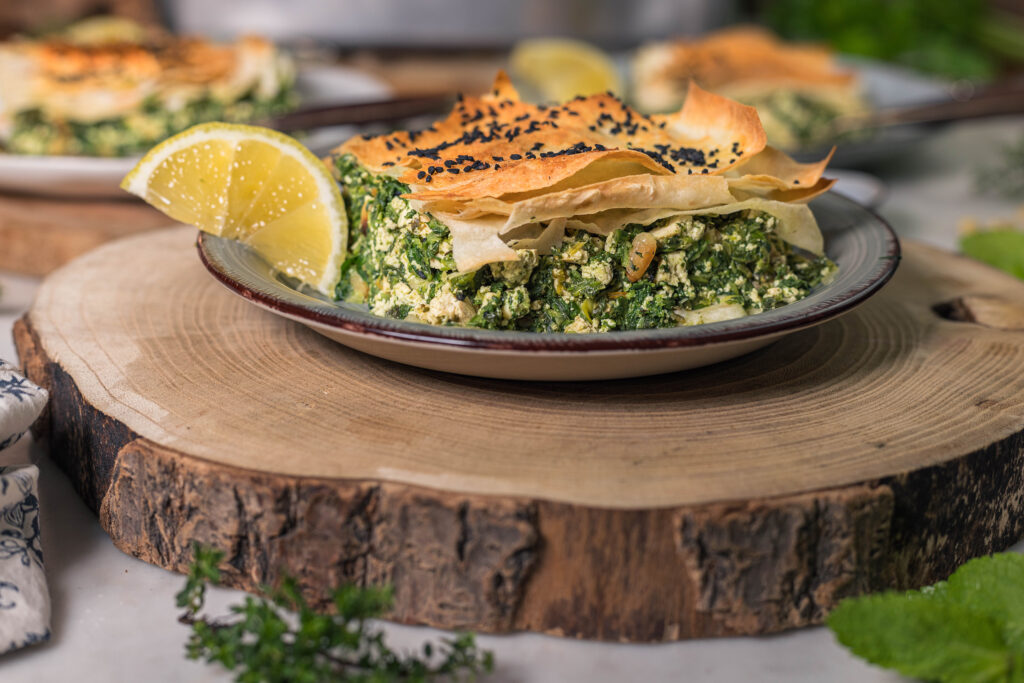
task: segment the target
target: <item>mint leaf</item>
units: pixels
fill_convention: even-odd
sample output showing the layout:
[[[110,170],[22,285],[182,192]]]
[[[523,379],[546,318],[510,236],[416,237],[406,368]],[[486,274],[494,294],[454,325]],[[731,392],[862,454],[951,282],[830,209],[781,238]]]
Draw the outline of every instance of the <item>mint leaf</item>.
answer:
[[[843,601],[829,616],[827,622],[841,643],[857,655],[877,665],[895,670],[905,675],[948,683],[975,683],[1020,680],[1024,659],[1010,651],[995,620],[960,604],[917,592],[908,594],[884,593]]]
[[[998,229],[989,231],[977,232],[963,236],[960,241],[960,249],[966,255],[998,268],[1024,280],[1024,231],[1009,229]]]
[[[1024,555],[1013,553],[1004,553],[988,557],[976,558],[963,565],[948,579],[944,594],[944,599],[967,607],[973,611],[987,616],[1001,625],[1004,640],[1014,649],[1024,653]]]

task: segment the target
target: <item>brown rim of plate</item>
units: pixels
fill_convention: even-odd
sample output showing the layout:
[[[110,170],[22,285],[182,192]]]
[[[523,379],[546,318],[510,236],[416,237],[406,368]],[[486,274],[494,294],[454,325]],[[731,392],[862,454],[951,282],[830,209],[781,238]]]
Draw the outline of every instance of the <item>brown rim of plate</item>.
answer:
[[[871,271],[837,296],[815,302],[811,300],[833,288],[835,283],[815,290],[801,301],[748,317],[703,325],[579,334],[490,330],[453,326],[438,326],[377,316],[365,310],[354,310],[304,294],[275,279],[266,282],[271,291],[260,291],[231,275],[209,253],[210,243],[222,239],[199,232],[196,247],[203,265],[218,281],[243,298],[284,315],[357,334],[404,342],[482,350],[531,352],[640,351],[719,344],[795,331],[818,324],[852,309],[881,289],[894,274],[900,259],[899,241],[892,227],[876,213],[852,200],[830,192],[815,201],[837,201],[848,205],[848,210],[862,212],[872,219],[885,243]],[[307,297],[310,303],[297,303],[274,293],[274,289],[290,292],[290,298]],[[812,305],[800,314],[787,316],[787,308],[795,314],[809,300]]]

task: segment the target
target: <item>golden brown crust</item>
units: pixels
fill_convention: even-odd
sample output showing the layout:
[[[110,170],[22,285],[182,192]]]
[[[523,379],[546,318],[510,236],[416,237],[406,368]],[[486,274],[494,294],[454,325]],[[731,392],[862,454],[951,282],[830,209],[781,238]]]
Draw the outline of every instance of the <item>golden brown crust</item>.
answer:
[[[59,41],[49,41],[36,44],[26,44],[26,51],[35,55],[46,78],[62,82],[71,87],[93,80],[100,81],[115,76],[132,80],[157,77],[161,66],[152,51],[142,46],[133,44],[115,44],[88,46],[81,46]]]
[[[652,115],[651,120],[686,139],[692,141],[702,149],[710,149],[707,167],[714,173],[724,173],[735,166],[760,153],[766,146],[766,136],[756,109],[704,89],[691,82],[682,108],[676,114]]]
[[[766,146],[762,151],[746,160],[732,171],[732,174],[761,178],[772,178],[780,189],[796,189],[812,185],[820,179],[836,149],[834,145],[825,158],[817,162],[800,163],[784,152],[772,146]]]
[[[453,174],[442,172],[434,174],[435,180],[426,185],[418,176],[419,171],[411,169],[399,177],[416,191],[405,196],[412,199],[461,203],[481,197],[500,196],[512,201],[524,198],[540,191],[551,192],[601,181],[610,178],[639,174],[670,175],[669,171],[643,153],[630,150],[605,150],[587,152],[555,159],[525,159],[506,165],[496,160],[486,172],[475,173],[465,170],[466,162],[454,166],[466,180],[461,181]],[[428,160],[425,169],[445,162]],[[511,153],[507,153],[501,157],[508,159]]]
[[[766,87],[776,87],[783,84],[791,86],[843,86],[851,84],[856,78],[854,74],[837,66],[830,50],[822,46],[784,42],[762,28],[750,26],[739,26],[720,31],[696,41],[675,41],[662,47],[669,52],[663,59],[660,77],[683,83],[693,79],[705,88],[716,89],[737,83],[754,82],[764,83]]]
[[[764,135],[754,109],[696,89],[693,98],[679,113],[666,117],[645,117],[609,94],[578,98],[559,106],[537,106],[521,101],[505,75],[500,73],[492,90],[486,96],[461,98],[449,116],[422,132],[400,132],[374,137],[356,137],[334,151],[339,154],[351,153],[365,166],[375,172],[392,172],[412,187],[414,199],[455,201],[565,189],[637,173],[658,174],[719,174],[764,148]]]
[[[137,82],[148,78],[180,83],[208,84],[227,77],[237,65],[238,47],[233,44],[219,44],[195,37],[167,38],[153,45],[126,43],[110,43],[91,45],[80,45],[58,40],[22,44],[17,47],[38,60],[41,77],[50,82],[53,87],[74,88],[93,87],[119,80]],[[269,44],[260,40],[248,39],[240,43],[250,49]]]
[[[835,182],[822,176],[835,151],[835,146],[822,161],[807,163],[798,162],[782,151],[767,145],[764,150],[750,158],[730,171],[730,188],[736,195],[745,194],[769,198],[774,200],[792,202],[806,202],[830,189]]]
[[[261,82],[267,70],[277,69],[280,58],[273,45],[260,37],[244,37],[233,43],[216,43],[200,38],[153,34],[143,43],[129,42],[75,43],[59,38],[35,41],[15,40],[0,44],[0,76],[6,79],[4,97],[0,102],[0,120],[11,117],[19,111],[37,108],[53,119],[87,122],[126,114],[137,109],[148,97],[167,98],[176,106],[208,92],[227,100],[240,96]]]

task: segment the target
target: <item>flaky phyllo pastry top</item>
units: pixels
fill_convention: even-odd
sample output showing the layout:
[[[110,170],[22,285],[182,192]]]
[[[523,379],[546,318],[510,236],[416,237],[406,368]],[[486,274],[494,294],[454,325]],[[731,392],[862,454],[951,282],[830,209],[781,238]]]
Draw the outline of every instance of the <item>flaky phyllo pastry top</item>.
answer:
[[[422,131],[355,137],[334,152],[351,155],[372,173],[392,175],[410,188],[405,196],[417,210],[428,212],[450,228],[454,260],[460,272],[474,270],[488,263],[516,260],[516,249],[548,249],[562,240],[566,227],[604,236],[628,224],[647,224],[663,218],[692,214],[724,214],[753,209],[778,217],[780,238],[791,244],[820,256],[823,250],[822,236],[806,202],[834,184],[821,176],[829,159],[805,165],[766,145],[764,130],[754,109],[691,85],[683,107],[673,114],[643,116],[610,94],[581,97],[557,106],[534,105],[522,101],[505,74],[499,74],[491,91],[481,97],[461,97],[449,116]]]
[[[777,90],[811,93],[820,98],[830,99],[855,97],[860,88],[856,75],[838,64],[833,53],[823,46],[784,42],[760,27],[738,26],[722,30],[698,39],[688,40],[681,39],[647,44],[638,50],[633,65],[637,103],[643,111],[661,111],[679,105],[691,80],[717,93],[743,101],[759,99]]]
[[[55,121],[87,124],[140,112],[150,102],[173,112],[198,98],[209,97],[222,101],[233,101],[247,94],[272,98],[292,76],[292,64],[271,42],[259,37],[243,37],[232,43],[216,43],[200,38],[171,36],[158,32],[149,43],[74,44],[59,38],[36,40],[19,39],[0,43],[0,136],[6,136],[18,112],[34,110]]]

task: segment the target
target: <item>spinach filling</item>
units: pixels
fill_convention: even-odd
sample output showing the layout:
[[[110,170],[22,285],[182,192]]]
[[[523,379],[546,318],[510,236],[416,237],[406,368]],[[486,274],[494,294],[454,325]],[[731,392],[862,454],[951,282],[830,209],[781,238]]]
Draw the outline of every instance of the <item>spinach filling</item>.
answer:
[[[401,196],[409,187],[389,176],[370,173],[349,154],[335,159],[335,168],[343,189],[351,229],[350,248],[336,293],[338,299],[368,304],[374,314],[435,324],[543,332],[591,332],[671,327],[754,313],[797,301],[834,274],[837,266],[826,258],[803,254],[781,240],[775,232],[776,218],[762,212],[747,211],[721,216],[700,216],[664,220],[645,226],[631,224],[604,237],[567,229],[564,241],[542,256],[534,250],[517,250],[518,260],[488,265],[470,273],[457,273],[448,228],[428,214],[417,212]],[[653,259],[635,282],[628,278],[637,234],[652,234],[657,244]],[[710,318],[701,314],[717,310],[725,313]]]
[[[866,131],[847,131],[837,136],[833,124],[839,116],[854,112],[833,103],[798,92],[783,89],[779,89],[763,97],[744,99],[744,103],[757,108],[769,140],[773,144],[788,148],[808,148],[840,140],[854,139],[865,135]]]
[[[122,116],[94,122],[55,121],[36,109],[19,112],[15,117],[12,133],[5,146],[9,152],[23,154],[52,155],[125,156],[145,151],[157,143],[196,124],[212,121],[246,122],[290,111],[298,103],[293,88],[284,89],[272,98],[261,98],[251,92],[236,100],[223,102],[209,96],[190,102],[180,109],[172,111],[165,108],[156,97],[148,99],[138,111]]]

